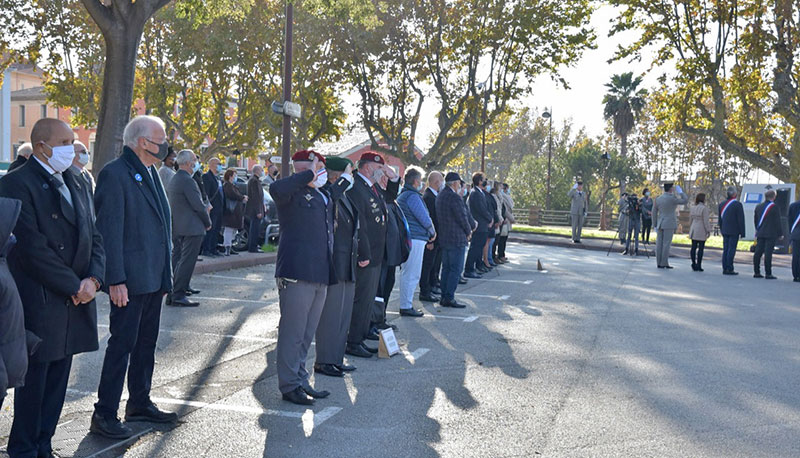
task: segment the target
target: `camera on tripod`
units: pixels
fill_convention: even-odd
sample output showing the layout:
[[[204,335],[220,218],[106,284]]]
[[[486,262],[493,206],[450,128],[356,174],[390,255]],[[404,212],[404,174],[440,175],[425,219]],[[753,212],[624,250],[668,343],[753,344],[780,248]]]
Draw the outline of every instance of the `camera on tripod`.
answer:
[[[633,215],[641,213],[641,209],[640,202],[636,194],[635,193],[627,196],[627,206],[626,213],[629,215]]]

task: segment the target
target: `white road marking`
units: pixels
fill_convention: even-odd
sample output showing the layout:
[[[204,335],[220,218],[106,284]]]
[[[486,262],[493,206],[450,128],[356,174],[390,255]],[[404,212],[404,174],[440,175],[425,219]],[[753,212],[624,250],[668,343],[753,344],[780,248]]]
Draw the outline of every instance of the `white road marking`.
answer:
[[[148,428],[135,434],[131,437],[127,439],[112,444],[107,447],[88,456],[85,458],[92,458],[100,456],[106,452],[113,449],[130,442],[134,441],[145,434],[153,431],[153,428]]]
[[[500,300],[502,301],[507,300],[510,298],[510,295],[502,295],[504,296],[500,296],[499,299]]]
[[[411,364],[415,364],[417,360],[429,352],[429,348],[419,348],[413,352],[409,352],[409,351],[405,349],[401,351],[405,357]]]
[[[471,318],[469,317],[460,316],[444,315],[437,315],[429,313],[418,319],[422,319],[429,318],[437,320],[440,319],[450,319],[462,321],[466,318]],[[387,311],[387,314],[395,315],[399,315],[399,312]]]
[[[463,318],[463,322],[468,322],[466,323],[473,322],[479,318],[477,315],[473,315],[473,316],[468,317],[464,319]]]
[[[474,294],[462,293],[458,293],[458,296],[472,297],[487,298],[496,299],[500,299],[500,297],[495,295]]]
[[[235,302],[239,302],[259,304],[270,305],[276,305],[279,303],[273,300],[271,301],[257,300],[239,299],[231,298],[211,297],[191,296],[191,300],[207,300],[214,301]]]
[[[516,280],[496,279],[483,279],[484,281],[493,282],[511,283],[520,284],[528,284],[532,283],[532,280],[525,280],[527,281],[520,280]]]
[[[309,409],[303,414],[300,427],[303,428],[306,437],[310,437],[314,429],[343,409],[340,407],[327,407],[317,413],[316,413]]]
[[[529,285],[533,283],[533,280],[528,280],[522,283],[526,284],[524,285]]]
[[[166,328],[162,328],[158,331],[163,332],[174,333],[203,336],[239,340],[271,344],[277,342],[277,339],[249,336],[222,334],[195,331],[179,330]],[[110,326],[106,324],[98,324],[98,327],[108,328]]]
[[[247,281],[258,282],[268,281],[271,280],[266,278],[260,277],[254,277],[250,276],[240,277],[227,276],[212,274],[201,274],[201,277],[207,278],[211,278],[231,280]]]

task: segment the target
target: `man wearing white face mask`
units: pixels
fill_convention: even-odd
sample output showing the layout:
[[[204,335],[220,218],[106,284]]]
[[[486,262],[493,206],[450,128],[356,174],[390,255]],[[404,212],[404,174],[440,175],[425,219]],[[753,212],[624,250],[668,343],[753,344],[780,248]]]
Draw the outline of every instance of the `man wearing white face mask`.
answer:
[[[328,286],[337,282],[333,259],[334,235],[334,196],[322,188],[327,182],[324,158],[314,151],[305,150],[295,153],[292,158],[295,174],[271,183],[269,191],[276,205],[281,227],[275,272],[279,296],[280,317],[276,359],[279,387],[283,400],[300,405],[312,405],[315,398],[326,398],[330,393],[326,391],[317,391],[310,384],[305,362],[311,342],[315,334],[326,299]],[[338,196],[342,194],[348,184],[341,184]]]
[[[26,331],[43,339],[37,350],[31,354],[24,387],[16,388],[14,418],[7,449],[11,457],[52,456],[51,438],[55,432],[65,397],[73,355],[98,350],[98,340],[95,296],[106,278],[105,254],[100,234],[91,217],[87,195],[79,189],[80,184],[74,174],[67,171],[74,159],[74,133],[66,123],[56,119],[45,118],[36,122],[31,133],[32,157],[15,171],[0,179],[0,196],[22,201],[21,212],[13,231],[18,242],[9,255],[8,263],[23,303]]]

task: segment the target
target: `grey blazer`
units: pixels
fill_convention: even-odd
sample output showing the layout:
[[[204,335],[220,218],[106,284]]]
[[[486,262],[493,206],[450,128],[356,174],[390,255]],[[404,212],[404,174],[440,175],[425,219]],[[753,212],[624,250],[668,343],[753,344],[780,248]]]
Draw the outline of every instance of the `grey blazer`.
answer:
[[[212,225],[209,214],[203,200],[198,186],[194,179],[185,170],[179,170],[170,181],[167,187],[167,192],[172,213],[172,222],[173,236],[197,236],[206,234],[206,228]]]
[[[571,204],[570,213],[578,215],[582,214],[586,211],[587,207],[586,202],[586,193],[582,191],[579,191],[575,188],[571,188],[567,195],[571,200]]]
[[[671,230],[677,229],[678,225],[676,211],[678,206],[688,203],[688,197],[685,193],[681,193],[677,196],[672,193],[665,193],[655,199],[653,207],[653,220],[655,223],[656,229]]]

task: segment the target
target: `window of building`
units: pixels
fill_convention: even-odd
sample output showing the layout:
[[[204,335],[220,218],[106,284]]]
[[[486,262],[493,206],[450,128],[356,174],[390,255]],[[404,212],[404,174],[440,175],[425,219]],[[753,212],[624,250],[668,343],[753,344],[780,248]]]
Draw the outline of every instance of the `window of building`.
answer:
[[[40,107],[40,112],[41,110],[40,117],[41,118],[46,118],[47,116],[47,106],[46,104],[42,104]]]
[[[25,127],[25,105],[20,105],[19,110],[19,127]]]

